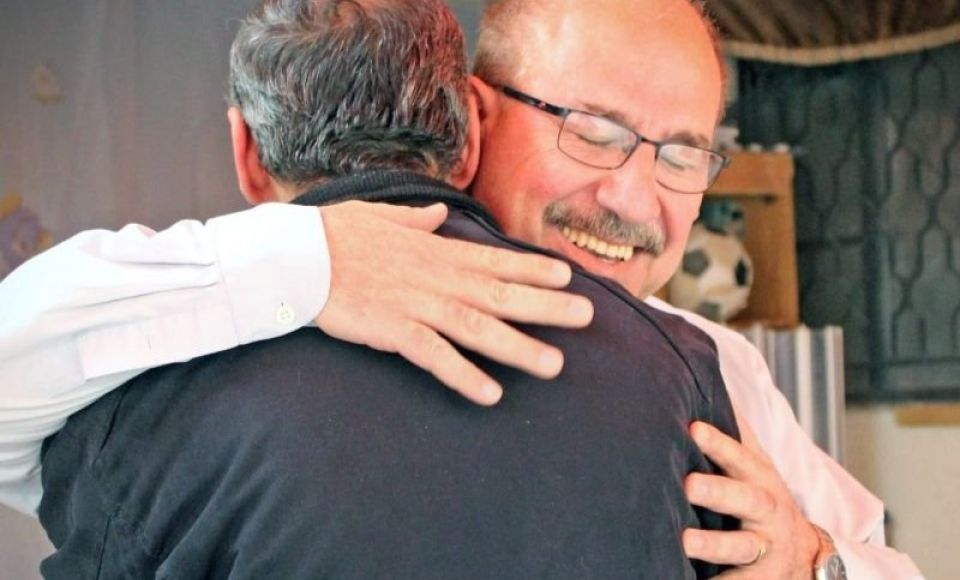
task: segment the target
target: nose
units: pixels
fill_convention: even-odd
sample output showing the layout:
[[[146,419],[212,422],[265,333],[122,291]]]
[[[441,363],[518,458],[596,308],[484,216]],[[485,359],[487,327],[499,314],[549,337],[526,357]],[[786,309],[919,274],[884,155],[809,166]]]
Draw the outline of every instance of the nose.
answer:
[[[662,188],[657,182],[655,176],[655,146],[645,143],[636,150],[622,167],[616,170],[611,170],[601,183],[596,193],[596,198],[599,205],[614,212],[622,219],[631,223],[646,223],[660,218]]]

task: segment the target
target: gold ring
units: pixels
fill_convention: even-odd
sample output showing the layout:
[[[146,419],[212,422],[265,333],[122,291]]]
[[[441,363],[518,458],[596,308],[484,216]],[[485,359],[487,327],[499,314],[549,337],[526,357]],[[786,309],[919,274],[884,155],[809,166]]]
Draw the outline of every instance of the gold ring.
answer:
[[[744,566],[752,566],[760,562],[765,556],[767,552],[767,547],[765,542],[761,542],[757,553],[754,559],[746,564]]]

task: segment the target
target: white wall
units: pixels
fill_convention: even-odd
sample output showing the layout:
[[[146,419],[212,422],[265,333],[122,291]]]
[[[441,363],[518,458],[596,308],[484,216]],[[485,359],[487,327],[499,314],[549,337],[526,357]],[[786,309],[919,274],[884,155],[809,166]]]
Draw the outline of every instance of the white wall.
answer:
[[[847,415],[847,462],[849,470],[884,501],[892,518],[890,541],[897,549],[910,555],[929,580],[954,580],[960,578],[960,560],[957,556],[960,542],[960,427],[905,427],[897,424],[893,407],[849,407]]]

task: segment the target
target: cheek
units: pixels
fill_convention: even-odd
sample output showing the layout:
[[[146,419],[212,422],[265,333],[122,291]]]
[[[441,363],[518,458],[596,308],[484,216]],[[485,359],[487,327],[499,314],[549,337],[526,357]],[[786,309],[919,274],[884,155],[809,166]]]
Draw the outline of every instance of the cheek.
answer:
[[[507,181],[510,185],[510,206],[503,209],[510,217],[510,224],[502,223],[508,234],[539,245],[542,241],[544,227],[543,218],[545,209],[551,202],[563,197],[568,185],[549,163],[544,163],[542,156],[528,162],[517,164],[510,173]]]
[[[678,199],[672,199],[664,205],[664,226],[666,231],[667,241],[664,253],[657,258],[650,274],[648,293],[654,292],[667,283],[674,273],[679,268],[690,233],[693,224],[698,217],[702,195],[686,197]]]
[[[664,223],[666,230],[668,251],[682,252],[685,247],[693,224],[699,215],[703,195],[673,194],[664,205]]]
[[[543,215],[546,204],[543,195],[545,184],[541,180],[536,178],[524,181],[521,175],[515,174],[518,182],[513,190],[513,199],[505,211],[510,217],[509,222],[503,224],[505,232],[509,235],[537,245],[543,245]]]

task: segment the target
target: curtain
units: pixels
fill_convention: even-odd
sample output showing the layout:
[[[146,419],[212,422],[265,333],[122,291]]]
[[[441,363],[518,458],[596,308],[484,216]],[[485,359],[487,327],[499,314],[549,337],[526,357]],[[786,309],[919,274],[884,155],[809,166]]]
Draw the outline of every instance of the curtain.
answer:
[[[708,0],[707,4],[720,27],[727,53],[738,58],[811,66],[891,56],[933,48],[960,41],[960,0],[767,0],[763,2],[752,0]]]

